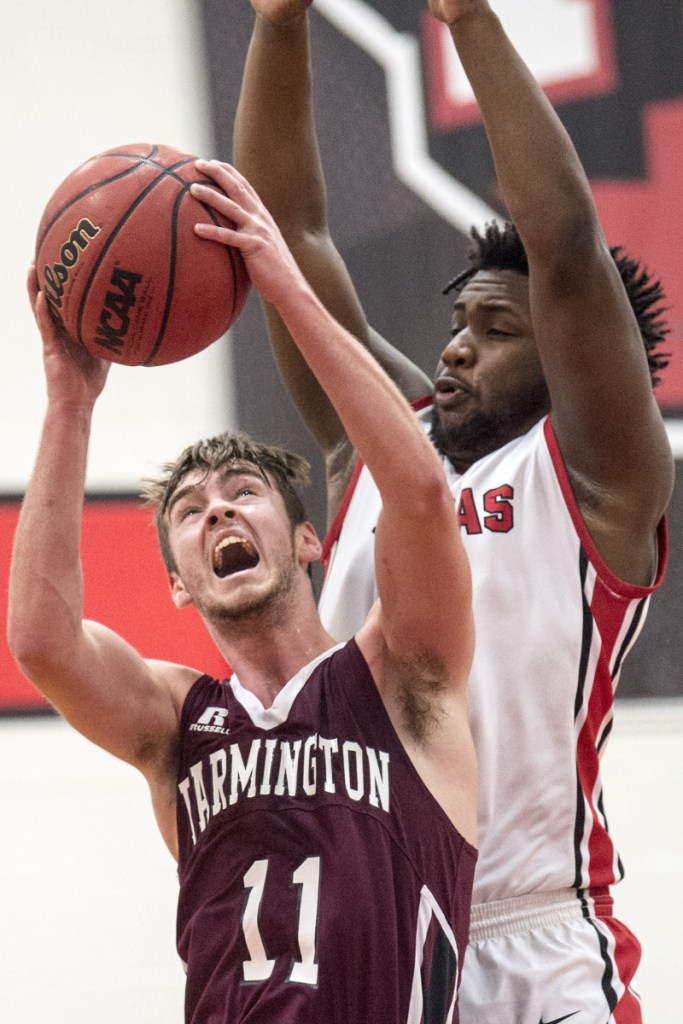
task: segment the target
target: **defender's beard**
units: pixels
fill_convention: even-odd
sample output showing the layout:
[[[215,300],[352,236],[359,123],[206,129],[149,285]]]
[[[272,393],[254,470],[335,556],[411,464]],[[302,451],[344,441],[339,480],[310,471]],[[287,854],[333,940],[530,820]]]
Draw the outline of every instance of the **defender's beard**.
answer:
[[[515,438],[524,434],[550,410],[549,396],[545,385],[542,381],[538,387],[519,396],[501,413],[474,411],[462,420],[456,422],[447,415],[440,419],[438,406],[433,406],[430,436],[439,454],[447,458],[458,472],[462,472],[481,458],[502,447]]]

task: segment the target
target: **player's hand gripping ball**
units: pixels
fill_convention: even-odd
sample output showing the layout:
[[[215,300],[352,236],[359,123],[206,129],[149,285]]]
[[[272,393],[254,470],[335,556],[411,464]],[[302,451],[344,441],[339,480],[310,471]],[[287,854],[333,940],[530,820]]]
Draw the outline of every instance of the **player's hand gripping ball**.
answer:
[[[193,226],[200,221],[228,224],[219,215],[193,197],[188,189],[193,182],[211,183],[195,167],[196,157],[164,145],[135,144],[100,153],[73,171],[55,191],[43,213],[36,240],[36,269],[52,317],[74,341],[96,355],[117,363],[149,366],[175,362],[199,352],[219,338],[239,317],[249,290],[249,280],[240,252],[197,236]]]

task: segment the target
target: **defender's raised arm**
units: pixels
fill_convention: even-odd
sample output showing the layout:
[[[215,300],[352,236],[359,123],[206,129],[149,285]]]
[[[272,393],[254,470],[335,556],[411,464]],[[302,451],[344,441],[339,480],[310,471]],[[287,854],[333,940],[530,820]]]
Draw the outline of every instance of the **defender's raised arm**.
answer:
[[[591,536],[610,568],[627,581],[644,584],[652,581],[655,564],[654,532],[669,500],[672,484],[672,460],[663,422],[654,399],[643,338],[618,269],[600,226],[588,181],[571,140],[537,82],[516,51],[487,0],[429,0],[433,14],[448,24],[459,57],[479,103],[494,159],[501,192],[528,257],[529,306],[532,328],[550,397],[552,423],[578,501]]]
[[[276,221],[308,282],[331,314],[374,354],[410,401],[430,393],[429,379],[369,326],[345,266],[328,232],[325,178],[319,155],[314,117],[307,10],[312,0],[251,0],[256,14],[253,34],[244,69],[242,88],[234,126],[233,148],[235,165],[249,180]],[[298,408],[325,454],[328,479],[328,514],[331,519],[340,503],[354,460],[341,422],[274,309],[266,307],[269,335],[281,373]]]

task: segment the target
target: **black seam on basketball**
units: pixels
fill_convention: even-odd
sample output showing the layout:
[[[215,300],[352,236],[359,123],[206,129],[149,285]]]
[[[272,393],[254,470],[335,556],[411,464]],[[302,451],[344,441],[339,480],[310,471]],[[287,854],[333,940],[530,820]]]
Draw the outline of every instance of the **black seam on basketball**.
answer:
[[[36,252],[39,252],[45,238],[58,220],[75,204],[90,193],[98,190],[111,183],[121,179],[134,172],[140,164],[147,161],[139,161],[124,171],[118,173],[109,178],[106,178],[88,187],[76,195],[68,202],[62,206],[49,223],[42,234],[37,241]]]
[[[234,251],[231,246],[226,246],[225,251],[230,264],[230,272],[232,275],[232,304],[230,307],[229,322],[231,325],[234,312],[234,308],[238,303],[238,270],[236,262],[234,259]],[[202,205],[213,221],[218,227],[222,226],[218,215],[214,209],[202,202]]]
[[[232,276],[232,303],[230,311],[229,322],[233,323],[238,296],[238,289],[237,272],[234,252],[232,247],[227,247],[227,251],[230,263],[230,267]]]
[[[238,297],[238,287],[237,274],[234,251],[230,245],[225,248],[229,260],[232,279],[232,303],[229,316],[229,322],[232,323],[235,309]],[[212,208],[202,203],[202,205],[216,226],[222,226],[218,216]]]
[[[232,324],[238,297],[238,286],[237,273],[234,250],[230,245],[225,248],[229,260],[232,279],[232,304],[230,309],[229,322]],[[202,205],[216,226],[221,226],[220,219],[214,210],[210,207],[202,203]]]
[[[171,224],[170,262],[165,304],[159,331],[157,337],[150,353],[143,365],[148,366],[160,347],[165,334],[173,298],[176,267],[176,247],[178,212],[180,204],[190,185],[178,193],[174,202]]]
[[[190,183],[186,183],[184,188],[179,192],[174,203],[172,224],[171,228],[172,232],[172,264],[169,270],[169,277],[166,302],[160,330],[151,352],[142,365],[149,366],[157,353],[162,343],[169,317],[173,298],[173,286],[175,275],[175,260],[178,212],[182,201],[189,192]],[[231,322],[237,299],[237,276],[233,253],[230,247],[225,247],[229,261],[233,282],[233,294],[230,320]],[[214,210],[202,202],[201,205],[210,217],[215,225],[220,226],[221,222]],[[201,182],[201,178],[196,180]]]
[[[168,176],[165,167],[162,173],[149,183],[143,191],[137,195],[135,199],[119,219],[116,225],[110,232],[106,242],[103,246],[94,264],[82,294],[79,306],[77,322],[77,342],[87,349],[82,340],[82,321],[88,296],[97,273],[110,247],[133,212],[156,186]],[[183,179],[173,175],[175,180],[182,181],[185,186],[189,187]]]
[[[61,207],[46,227],[36,243],[36,253],[38,253],[46,236],[58,220],[76,203],[80,201],[83,197],[133,173],[141,166],[152,166],[162,172],[162,176],[170,176],[179,182],[185,183],[185,179],[175,173],[177,169],[195,161],[197,157],[189,156],[168,167],[151,158],[158,152],[158,146],[154,146],[150,157],[142,157],[137,154],[129,154],[124,152],[104,153],[93,159],[100,160],[118,158],[129,158],[136,161],[132,166],[108,178],[104,178],[86,188]]]

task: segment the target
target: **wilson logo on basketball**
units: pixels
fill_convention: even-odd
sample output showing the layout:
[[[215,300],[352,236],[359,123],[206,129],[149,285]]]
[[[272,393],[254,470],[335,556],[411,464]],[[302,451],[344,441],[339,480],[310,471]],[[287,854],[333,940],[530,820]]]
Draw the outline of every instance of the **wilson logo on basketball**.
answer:
[[[100,228],[92,223],[88,218],[82,218],[75,229],[71,233],[68,240],[61,247],[59,255],[59,261],[50,266],[46,265],[43,272],[46,298],[56,319],[61,323],[62,319],[60,312],[62,305],[62,298],[71,270],[77,263],[81,254],[86,250],[90,240],[99,234]]]
[[[135,289],[144,278],[141,274],[116,268],[113,272],[110,283],[112,287],[106,294],[105,303],[100,315],[100,319],[94,339],[95,344],[102,346],[110,352],[118,353],[122,351],[126,336],[130,326],[130,310],[136,303]]]

